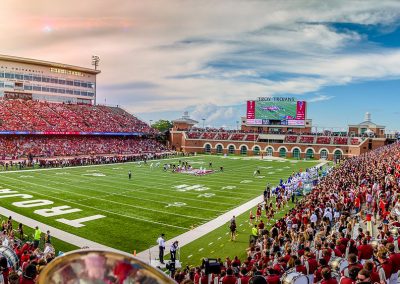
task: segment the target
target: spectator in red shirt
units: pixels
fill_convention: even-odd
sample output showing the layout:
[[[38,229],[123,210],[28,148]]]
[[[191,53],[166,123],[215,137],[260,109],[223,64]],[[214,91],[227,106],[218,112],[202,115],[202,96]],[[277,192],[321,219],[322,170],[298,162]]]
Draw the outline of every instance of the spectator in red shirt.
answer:
[[[390,283],[397,283],[398,279],[398,275],[400,268],[400,253],[396,253],[395,251],[395,247],[393,243],[388,243],[386,246],[389,252],[389,260],[391,261],[392,265],[392,274],[390,278]]]
[[[368,260],[372,259],[373,255],[374,249],[371,244],[368,244],[367,240],[365,237],[362,241],[362,244],[357,248],[358,252],[358,260],[362,263],[360,264],[364,264],[366,260]]]
[[[221,281],[222,284],[235,284],[237,280],[237,278],[233,275],[233,271],[232,268],[228,268],[226,271],[226,276],[223,277]]]
[[[305,266],[303,265],[302,264],[300,259],[296,259],[295,262],[295,268],[296,272],[299,272],[305,274],[303,275],[307,275],[307,271]]]
[[[336,284],[338,283],[336,279],[337,278],[332,278],[331,273],[331,272],[330,268],[326,267],[322,269],[321,274],[323,278],[321,282],[321,284]]]
[[[359,272],[361,269],[358,267],[353,267],[349,269],[349,275],[348,277],[344,276],[342,276],[340,280],[340,284],[355,284],[357,280],[357,276]]]
[[[280,278],[279,274],[273,269],[271,268],[267,270],[267,275],[266,279],[268,284],[279,284],[280,282]]]
[[[242,268],[241,270],[240,277],[239,277],[241,281],[241,284],[248,284],[250,279],[250,276],[247,275],[248,272],[246,268]]]

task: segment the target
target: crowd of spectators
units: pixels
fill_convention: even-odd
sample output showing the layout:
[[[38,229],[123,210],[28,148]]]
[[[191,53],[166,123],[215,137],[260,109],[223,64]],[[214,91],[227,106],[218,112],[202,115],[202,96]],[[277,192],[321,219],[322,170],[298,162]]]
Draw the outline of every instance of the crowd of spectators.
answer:
[[[12,218],[11,216],[1,222],[1,229],[0,244],[7,249],[2,249],[0,256],[0,282],[6,284],[35,284],[37,277],[44,267],[56,257],[56,252],[52,242],[52,237],[49,230],[43,234],[39,227],[36,227],[32,236],[25,234],[23,225],[19,223],[18,228],[14,228]],[[8,250],[13,251],[15,254],[8,253]],[[12,264],[10,267],[10,261]]]
[[[315,137],[313,136],[300,136],[299,143],[303,143],[310,144],[314,143],[314,141]]]
[[[240,141],[244,139],[245,135],[244,133],[235,133],[231,135],[230,139],[233,140],[239,141],[240,139]]]
[[[317,139],[316,143],[319,144],[330,144],[331,142],[331,137],[323,136],[319,136],[321,137],[317,137]]]
[[[315,133],[297,134],[291,133],[293,134],[286,134],[284,138],[284,143],[292,143],[315,144],[328,144],[345,145],[349,144],[352,145],[359,145],[362,141],[360,137],[340,136],[335,135],[329,136],[320,136],[326,134],[320,133]],[[207,127],[207,131],[201,131],[197,129],[187,132],[187,137],[190,139],[196,139],[219,140],[234,140],[257,141],[259,134],[257,133],[247,131],[225,130],[211,131]],[[282,133],[275,133],[278,134],[284,134]],[[269,132],[268,134],[274,134]]]
[[[247,134],[246,138],[244,139],[247,141],[257,141],[258,137],[258,135],[256,134]]]
[[[400,144],[389,145],[356,157],[346,160],[334,169],[325,177],[321,178],[308,196],[297,203],[295,207],[277,220],[272,219],[282,202],[290,200],[288,189],[282,186],[264,192],[265,202],[259,205],[254,223],[254,215],[250,211],[251,239],[246,259],[227,257],[225,261],[219,259],[221,272],[210,276],[223,284],[243,283],[293,283],[294,276],[308,277],[308,283],[336,284],[361,283],[397,284],[400,265],[400,255],[399,251],[400,239],[398,232],[400,224]],[[201,266],[177,272],[174,277],[178,283],[191,283],[200,284],[207,283],[207,276]],[[265,207],[266,223],[260,221],[261,207]],[[276,200],[270,198],[269,192],[275,193]],[[271,229],[265,226],[273,220]]]
[[[296,143],[297,141],[298,136],[292,135],[289,135],[285,136],[285,142],[290,143]]]
[[[84,132],[129,132],[156,133],[156,130],[152,128],[147,124],[119,107],[111,107],[99,105],[66,104],[54,103],[30,100],[9,99],[0,100],[0,131],[42,131],[65,132],[77,131]]]
[[[361,143],[359,138],[351,138],[351,145],[359,145]]]
[[[333,142],[334,144],[343,145],[347,145],[348,143],[348,137],[334,137]]]
[[[88,136],[52,136],[32,135],[30,136],[0,136],[0,160],[13,160],[30,157],[28,156],[48,158],[51,157],[88,155],[111,154],[135,154],[146,153],[163,152],[168,150],[166,146],[153,139],[120,137]]]
[[[230,135],[230,133],[226,132],[220,132],[222,133],[217,133],[217,134],[214,139],[217,140],[228,140]]]

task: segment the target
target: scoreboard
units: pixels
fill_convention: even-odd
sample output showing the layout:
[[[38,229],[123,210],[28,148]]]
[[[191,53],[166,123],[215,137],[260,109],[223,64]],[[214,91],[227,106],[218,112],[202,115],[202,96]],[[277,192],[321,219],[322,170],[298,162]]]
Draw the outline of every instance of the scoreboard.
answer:
[[[256,100],[251,100],[247,101],[247,124],[252,125],[278,125],[301,126],[305,126],[306,114],[306,101],[301,101],[291,97],[261,97]]]

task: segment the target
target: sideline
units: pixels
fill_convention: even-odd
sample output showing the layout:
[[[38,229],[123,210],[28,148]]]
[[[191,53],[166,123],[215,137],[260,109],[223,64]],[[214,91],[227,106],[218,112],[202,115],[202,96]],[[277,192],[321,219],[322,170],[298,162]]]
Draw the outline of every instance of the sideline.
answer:
[[[21,223],[29,227],[34,228],[38,226],[44,234],[48,230],[50,230],[51,235],[56,238],[62,241],[69,243],[78,247],[78,248],[87,247],[96,249],[107,250],[111,250],[115,252],[121,253],[125,253],[125,252],[91,241],[75,235],[45,224],[37,221],[33,219],[7,209],[8,208],[0,207],[0,211],[2,215],[7,216],[12,216],[13,220],[17,222]]]
[[[169,249],[174,241],[178,239],[180,248],[200,238],[218,228],[228,222],[234,216],[238,216],[242,214],[255,207],[259,203],[263,202],[263,196],[259,194],[259,196],[239,206],[204,224],[199,226],[194,229],[177,236],[170,240],[166,241],[165,255],[169,254]],[[145,262],[150,263],[152,259],[158,257],[159,250],[158,245],[156,245],[146,250],[138,253],[136,257]],[[325,165],[329,161],[324,161],[314,166],[319,167]]]
[[[130,161],[132,162],[121,162],[117,163],[101,164],[86,165],[78,166],[57,167],[49,168],[26,169],[5,171],[7,170],[0,171],[0,174],[13,173],[33,172],[40,171],[60,170],[64,170],[78,168],[93,167],[108,166],[112,166],[128,164],[138,164],[141,162],[143,163],[143,161]],[[184,156],[169,158],[159,159],[155,159],[147,160],[147,162],[152,161],[156,161],[171,160],[189,158],[197,157],[201,157],[203,155],[198,155],[194,156]]]

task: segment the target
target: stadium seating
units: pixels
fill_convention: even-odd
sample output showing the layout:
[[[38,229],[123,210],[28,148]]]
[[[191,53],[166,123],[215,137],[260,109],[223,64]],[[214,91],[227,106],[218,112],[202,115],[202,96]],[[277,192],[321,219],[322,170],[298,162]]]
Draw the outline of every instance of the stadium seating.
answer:
[[[313,136],[301,136],[299,140],[299,143],[303,143],[310,144],[314,143],[314,141],[315,137]]]
[[[246,134],[240,133],[236,133],[232,134],[232,135],[230,139],[233,140],[239,141],[244,139],[245,135]]]
[[[202,132],[194,131],[192,132],[188,132],[187,135],[189,139],[199,139],[202,134]]]
[[[0,100],[0,130],[5,131],[56,131],[61,132],[72,131],[95,132],[133,132],[156,133],[157,131],[145,123],[120,108],[103,106],[97,105],[97,106],[73,104],[63,104],[43,102],[28,100],[18,100]]]
[[[288,143],[296,143],[297,141],[298,136],[292,135],[289,135],[285,136],[285,142]]]
[[[360,138],[353,138],[355,137],[351,138],[351,143],[350,141],[351,145],[359,145],[361,142]]]
[[[247,141],[257,141],[258,137],[258,135],[256,134],[248,134],[245,139]]]
[[[213,139],[215,137],[216,133],[212,132],[204,132],[202,136],[201,135],[200,139]]]
[[[319,137],[318,136],[316,143],[319,144],[330,144],[331,142],[331,137],[323,136]]]
[[[348,143],[348,137],[334,137],[333,142],[333,144],[343,145],[347,145]]]
[[[217,133],[217,135],[213,138],[216,140],[228,140],[228,139],[230,135],[230,133],[224,132],[219,132],[221,133]]]
[[[47,158],[51,157],[89,155],[110,154],[135,154],[167,151],[165,146],[154,140],[150,139],[139,139],[116,137],[98,137],[78,136],[66,137],[38,136],[20,136],[16,137],[0,137],[0,160],[26,158],[30,154],[36,157],[43,157]]]

